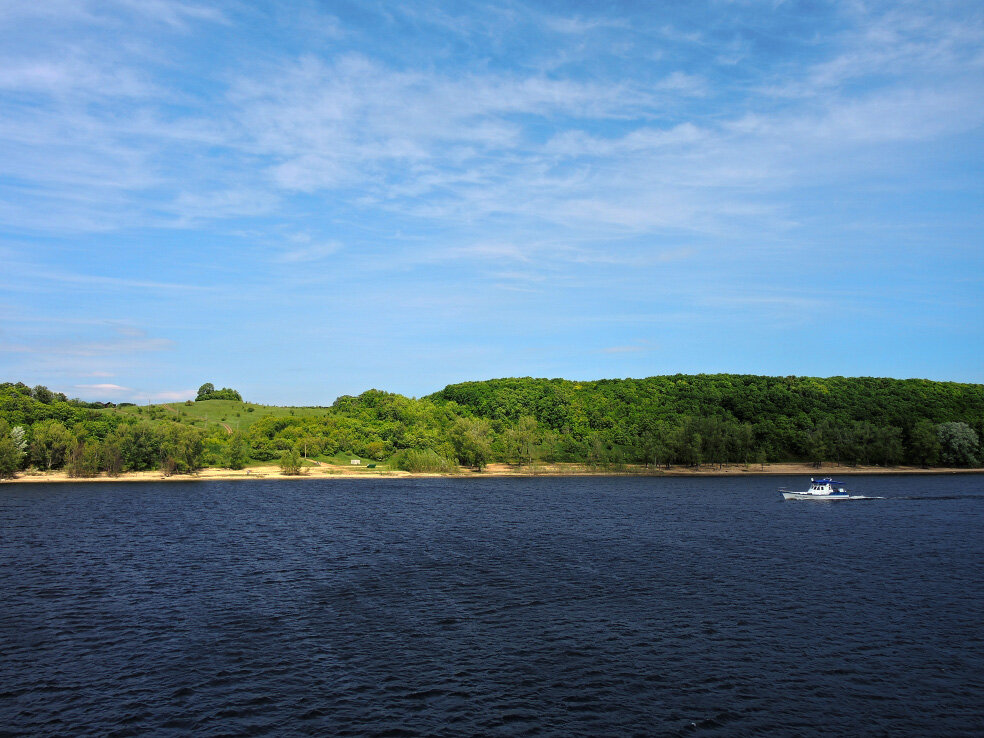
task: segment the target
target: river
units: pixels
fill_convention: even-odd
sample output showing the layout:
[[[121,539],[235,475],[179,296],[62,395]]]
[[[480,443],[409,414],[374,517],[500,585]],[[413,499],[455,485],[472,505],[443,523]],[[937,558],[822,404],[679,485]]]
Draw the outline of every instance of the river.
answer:
[[[984,726],[984,475],[890,476],[843,476],[853,492],[887,498],[844,502],[781,501],[776,486],[805,487],[805,478],[545,478],[324,480],[0,486],[0,735],[356,735],[360,736],[903,735],[980,736]]]

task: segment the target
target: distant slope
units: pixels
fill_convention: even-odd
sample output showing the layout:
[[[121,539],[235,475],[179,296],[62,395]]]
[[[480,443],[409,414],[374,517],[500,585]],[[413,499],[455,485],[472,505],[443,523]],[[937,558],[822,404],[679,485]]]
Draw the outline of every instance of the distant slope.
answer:
[[[717,374],[577,382],[560,379],[509,378],[454,384],[427,398],[437,403],[448,403],[503,428],[515,424],[525,415],[535,419],[539,425],[568,439],[567,447],[586,453],[599,447],[615,458],[656,459],[695,464],[714,459],[745,461],[751,459],[836,461],[885,464],[910,463],[931,465],[948,454],[934,439],[940,423],[963,422],[984,438],[984,385],[914,379],[781,377]],[[963,457],[972,465],[976,450]]]
[[[320,417],[328,412],[328,408],[310,407],[280,407],[230,400],[207,400],[195,402],[142,406],[128,405],[99,411],[108,414],[134,418],[167,419],[201,428],[207,425],[228,425],[231,430],[245,430],[262,419],[270,417]]]
[[[82,475],[97,469],[197,468],[203,465],[234,464],[237,460],[274,461],[295,449],[309,458],[361,458],[410,464],[424,459],[441,467],[454,461],[475,467],[490,462],[568,461],[610,468],[627,462],[686,466],[792,460],[849,464],[979,466],[984,434],[984,385],[910,379],[778,377],[714,374],[578,382],[561,379],[509,378],[454,384],[418,400],[377,390],[337,398],[331,407],[275,407],[229,400],[211,400],[163,405],[110,407],[72,400],[44,388],[0,382],[0,477],[33,466],[47,468],[69,467]]]
[[[705,416],[716,415],[742,423],[772,422],[779,418],[808,419],[813,425],[826,419],[837,423],[864,422],[905,428],[923,419],[935,423],[962,420],[970,422],[984,418],[984,385],[933,381],[920,379],[779,377],[721,374],[677,375],[636,379],[607,379],[583,382],[556,379],[510,378],[452,384],[429,397],[436,401],[452,401],[484,418],[511,421],[527,414],[555,429],[611,427],[628,419],[658,419],[686,415]]]

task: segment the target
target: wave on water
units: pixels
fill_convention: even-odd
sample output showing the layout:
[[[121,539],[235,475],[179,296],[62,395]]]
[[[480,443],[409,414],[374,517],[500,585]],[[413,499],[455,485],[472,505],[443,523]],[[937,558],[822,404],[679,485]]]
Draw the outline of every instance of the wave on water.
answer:
[[[3,488],[0,498],[0,735],[246,735],[431,736],[435,735],[668,736],[982,735],[984,652],[980,615],[984,594],[984,508],[972,482],[939,476],[915,486],[910,479],[859,479],[859,487],[886,496],[882,505],[779,505],[769,480],[668,478],[331,480],[292,485],[260,480],[241,483],[69,485]]]
[[[933,501],[958,500],[969,500],[984,501],[984,494],[958,494],[954,495],[938,495],[928,496],[918,495],[885,497],[879,499],[904,500]]]

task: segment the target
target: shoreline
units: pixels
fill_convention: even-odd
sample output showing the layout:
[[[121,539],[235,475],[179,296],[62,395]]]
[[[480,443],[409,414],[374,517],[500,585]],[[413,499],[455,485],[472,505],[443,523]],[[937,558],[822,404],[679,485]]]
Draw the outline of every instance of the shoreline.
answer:
[[[631,476],[636,477],[806,476],[815,477],[885,474],[919,475],[923,474],[982,474],[983,468],[939,468],[824,465],[818,468],[810,464],[791,463],[759,464],[740,464],[708,465],[699,469],[676,467],[668,469],[654,469],[639,465],[628,465],[615,469],[593,469],[581,464],[547,464],[519,467],[506,464],[490,464],[481,472],[462,467],[454,474],[411,472],[400,470],[357,468],[322,463],[316,466],[305,466],[301,475],[284,475],[278,466],[267,465],[246,467],[240,470],[212,467],[189,473],[166,476],[159,470],[126,472],[112,478],[104,473],[94,477],[71,477],[63,470],[49,472],[31,471],[22,472],[15,478],[0,480],[0,484],[74,483],[184,482],[207,481],[348,479],[474,478],[585,477]]]

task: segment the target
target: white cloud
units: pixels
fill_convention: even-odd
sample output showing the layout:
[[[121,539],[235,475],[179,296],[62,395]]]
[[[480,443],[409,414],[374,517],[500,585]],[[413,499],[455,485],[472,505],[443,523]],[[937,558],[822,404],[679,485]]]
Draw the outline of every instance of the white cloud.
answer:
[[[252,151],[280,161],[271,170],[278,185],[307,191],[355,185],[366,186],[385,198],[391,186],[401,187],[405,177],[419,183],[430,178],[432,191],[455,179],[483,182],[482,168],[489,164],[488,156],[505,157],[504,164],[528,153],[523,131],[509,116],[518,115],[545,117],[580,115],[605,118],[633,116],[644,108],[651,96],[644,90],[615,85],[495,73],[451,77],[434,73],[395,71],[359,55],[348,55],[331,64],[309,57],[277,69],[267,78],[243,78],[235,84],[231,98]]]
[[[90,59],[69,54],[66,58],[19,61],[8,61],[0,71],[0,89],[10,92],[44,94],[64,98],[69,95],[77,99],[144,97],[164,94],[164,90],[145,79],[136,70],[105,63],[101,66]]]
[[[0,218],[31,229],[106,230],[139,225],[193,227],[207,221],[277,214],[303,192],[378,213],[395,211],[423,219],[475,224],[491,217],[589,227],[597,234],[675,229],[719,233],[752,221],[782,228],[787,221],[779,193],[850,168],[856,149],[876,143],[925,141],[973,130],[984,122],[981,19],[966,24],[912,5],[877,12],[860,3],[841,10],[847,29],[815,40],[818,60],[803,66],[787,63],[740,91],[711,76],[665,62],[646,74],[586,77],[568,73],[474,65],[451,73],[437,64],[384,62],[367,51],[291,57],[276,53],[210,80],[209,93],[197,97],[173,82],[146,36],[137,35],[125,52],[87,37],[55,54],[21,54],[0,67],[0,89],[33,96],[40,105],[0,107],[1,174],[28,185],[0,206]],[[109,5],[85,4],[70,17],[92,29],[127,17],[188,32],[231,19],[216,8],[187,2],[119,0]],[[507,11],[487,9],[505,28],[526,23],[555,34],[601,39],[626,21],[614,16],[544,15],[519,5]],[[643,37],[699,50],[711,43],[704,35],[669,26],[634,30]],[[485,34],[473,15],[444,15],[432,20],[445,34]],[[318,260],[332,254],[330,243],[285,250],[280,261]],[[427,13],[411,8],[391,12],[427,24]],[[326,33],[342,38],[337,18],[325,15]]]
[[[122,321],[85,321],[94,329],[95,337],[75,338],[75,330],[65,331],[69,327],[75,329],[79,323],[71,320],[36,321],[46,325],[42,332],[34,329],[16,342],[5,342],[0,345],[0,352],[29,355],[49,359],[70,357],[75,358],[123,357],[152,352],[166,351],[175,347],[173,340],[149,336],[144,329]],[[113,376],[100,370],[90,369],[84,372],[84,376],[103,377]]]
[[[82,291],[100,291],[110,288],[146,291],[150,290],[162,292],[206,292],[215,291],[214,287],[190,284],[126,278],[80,273],[70,273],[31,267],[22,267],[15,269],[18,277],[43,282],[53,282],[64,285],[69,285]],[[97,319],[97,323],[106,322]]]
[[[141,17],[154,22],[161,23],[183,30],[188,29],[196,21],[227,22],[222,12],[216,8],[198,3],[182,2],[178,0],[111,0],[110,5],[115,4],[135,16]],[[97,0],[97,4],[106,4],[104,0]]]

